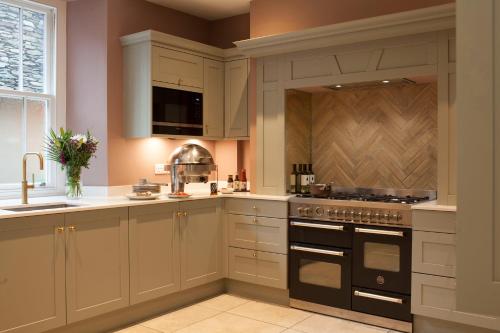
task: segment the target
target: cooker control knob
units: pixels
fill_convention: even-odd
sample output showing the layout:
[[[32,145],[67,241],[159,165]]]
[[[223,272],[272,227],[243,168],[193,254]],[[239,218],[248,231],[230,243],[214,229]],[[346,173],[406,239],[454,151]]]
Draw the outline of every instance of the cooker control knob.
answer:
[[[305,208],[304,210],[304,214],[305,216],[309,216],[311,213],[311,208]]]
[[[326,212],[327,216],[331,218],[334,216],[334,211],[330,209],[329,208]]]
[[[361,211],[357,212],[357,213],[359,221],[362,221],[363,217],[363,213],[364,212]]]
[[[366,219],[368,222],[372,222],[371,219],[372,219],[372,215],[371,212],[366,212],[365,215]]]
[[[396,213],[397,214],[393,214],[391,217],[393,221],[398,222],[401,218],[401,216],[400,215]]]
[[[386,221],[389,221],[390,217],[390,214],[386,213],[383,215],[383,216]]]
[[[321,216],[324,214],[324,209],[321,207],[316,207],[315,211],[316,215]]]
[[[298,207],[297,210],[299,216],[303,216],[303,209],[304,211],[303,207]]]
[[[342,216],[340,217],[344,220],[346,220],[347,216],[346,213],[347,215],[347,211],[346,210],[342,210],[341,214]]]

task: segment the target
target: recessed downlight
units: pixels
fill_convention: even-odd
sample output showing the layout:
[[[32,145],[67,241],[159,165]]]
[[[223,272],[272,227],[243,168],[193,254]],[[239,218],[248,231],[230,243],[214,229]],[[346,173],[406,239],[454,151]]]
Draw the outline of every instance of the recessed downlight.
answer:
[[[386,84],[391,82],[388,80],[382,80],[382,83]]]
[[[342,88],[342,85],[338,84],[334,86],[337,88]]]

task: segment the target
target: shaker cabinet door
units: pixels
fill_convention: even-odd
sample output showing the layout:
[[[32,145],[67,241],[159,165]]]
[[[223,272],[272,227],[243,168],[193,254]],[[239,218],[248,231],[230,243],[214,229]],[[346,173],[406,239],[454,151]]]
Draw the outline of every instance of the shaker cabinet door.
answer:
[[[122,308],[129,305],[129,264],[128,241],[128,208],[116,208],[82,212],[70,213],[66,215],[67,249],[66,277],[67,299],[67,313],[68,323],[71,323]]]
[[[203,119],[204,125],[203,134],[205,137],[218,138],[222,138],[224,135],[224,64],[221,62],[208,59],[204,59],[204,79],[203,102]]]
[[[203,88],[203,59],[204,58],[187,53],[181,52],[159,47],[153,47],[152,52],[152,80],[161,82],[190,87]]]
[[[243,59],[241,60],[230,61],[225,64],[225,136],[229,138],[246,137],[248,136],[248,59]]]
[[[66,324],[65,281],[65,254],[64,215],[59,214],[2,220],[0,224],[0,332],[31,333],[46,331]]]
[[[221,217],[221,207],[220,200],[209,199],[186,202],[179,203],[179,211],[181,216],[179,221],[181,244],[181,289],[183,290],[211,282],[220,279],[224,277],[223,266],[223,225]]]
[[[164,204],[130,207],[129,211],[130,286],[130,292],[131,304],[135,304],[170,294],[180,290],[179,235],[176,215],[178,206],[177,202]]]

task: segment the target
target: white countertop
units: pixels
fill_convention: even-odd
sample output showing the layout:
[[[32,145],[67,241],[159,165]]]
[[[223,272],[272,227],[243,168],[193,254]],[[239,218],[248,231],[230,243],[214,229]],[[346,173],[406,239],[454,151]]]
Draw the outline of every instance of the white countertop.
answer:
[[[443,205],[437,204],[437,201],[430,201],[428,202],[421,203],[417,204],[411,206],[412,210],[426,210],[441,211],[456,212],[456,206],[450,205]]]
[[[0,219],[19,217],[43,215],[74,212],[109,208],[124,207],[174,202],[187,201],[206,199],[229,198],[254,199],[261,200],[287,201],[290,196],[262,195],[247,193],[240,193],[212,195],[200,193],[185,199],[169,199],[166,194],[157,199],[151,200],[129,200],[125,195],[105,196],[85,196],[80,199],[74,200],[70,200],[63,196],[53,196],[29,198],[29,205],[32,206],[48,204],[68,204],[73,206],[70,207],[31,211],[13,212],[4,209],[23,206],[20,199],[16,199],[0,200]]]

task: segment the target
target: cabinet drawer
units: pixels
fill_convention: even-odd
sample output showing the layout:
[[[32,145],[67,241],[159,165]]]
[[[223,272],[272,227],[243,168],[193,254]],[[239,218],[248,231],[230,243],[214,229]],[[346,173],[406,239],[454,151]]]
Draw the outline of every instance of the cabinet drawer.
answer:
[[[153,47],[152,56],[152,77],[153,81],[157,81],[184,86],[203,88],[203,58],[198,56],[159,47]]]
[[[412,222],[413,230],[434,232],[451,233],[456,233],[456,212],[444,211],[417,210],[413,210],[412,215]]]
[[[229,247],[229,278],[236,280],[272,287],[282,289],[287,289],[287,256],[282,254],[270,253],[232,247]]]
[[[456,280],[452,278],[413,273],[412,276],[412,299],[411,312],[414,314],[443,319],[443,314],[455,310],[456,306]]]
[[[252,215],[269,217],[282,218],[287,218],[287,202],[283,201],[259,200],[229,198],[225,200],[225,209],[227,213],[237,214]]]
[[[422,273],[451,277],[455,277],[456,265],[456,240],[454,234],[437,233],[431,232],[413,231],[412,267],[412,271]]]
[[[229,238],[229,243],[231,246],[262,251],[287,254],[287,220],[283,219],[242,215],[226,214],[228,224]]]

